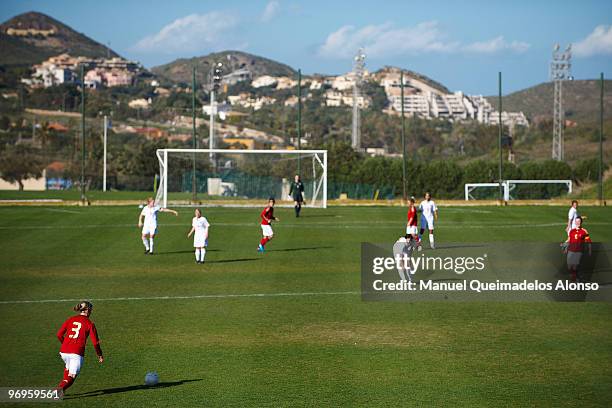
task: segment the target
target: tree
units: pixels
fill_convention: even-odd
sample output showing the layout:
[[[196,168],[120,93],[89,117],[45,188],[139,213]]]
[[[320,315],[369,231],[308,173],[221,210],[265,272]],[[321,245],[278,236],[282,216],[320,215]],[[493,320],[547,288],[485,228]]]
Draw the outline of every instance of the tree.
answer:
[[[0,156],[0,169],[1,177],[5,180],[12,183],[18,183],[20,191],[23,191],[23,180],[30,178],[34,178],[39,179],[42,175],[43,165],[42,161],[36,151],[29,147],[22,145],[15,145],[4,150]]]

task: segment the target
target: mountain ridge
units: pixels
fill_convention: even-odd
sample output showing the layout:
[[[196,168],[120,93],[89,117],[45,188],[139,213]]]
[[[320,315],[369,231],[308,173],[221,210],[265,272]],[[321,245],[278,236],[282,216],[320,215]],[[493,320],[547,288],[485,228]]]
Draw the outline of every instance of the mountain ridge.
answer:
[[[48,58],[59,54],[66,53],[76,56],[82,56],[96,58],[109,56],[118,58],[119,54],[108,47],[75,30],[62,22],[42,13],[30,11],[11,18],[0,25],[0,65],[30,65],[39,63]]]

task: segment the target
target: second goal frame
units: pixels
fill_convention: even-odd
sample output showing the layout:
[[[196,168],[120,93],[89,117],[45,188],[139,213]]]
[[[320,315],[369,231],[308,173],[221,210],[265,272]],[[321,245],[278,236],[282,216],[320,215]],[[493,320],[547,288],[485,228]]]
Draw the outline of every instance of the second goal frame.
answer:
[[[481,183],[465,183],[464,188],[465,202],[475,198],[471,194],[476,187],[487,187],[496,188],[502,186],[504,201],[508,201],[514,199],[511,194],[517,184],[562,184],[567,186],[569,195],[573,190],[573,184],[572,180],[505,180],[500,183],[499,182]]]

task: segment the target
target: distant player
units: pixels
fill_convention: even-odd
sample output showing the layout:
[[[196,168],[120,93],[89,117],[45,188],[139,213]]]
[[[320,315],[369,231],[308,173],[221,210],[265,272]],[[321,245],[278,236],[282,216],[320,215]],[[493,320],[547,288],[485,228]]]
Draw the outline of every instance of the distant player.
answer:
[[[578,267],[580,263],[586,244],[589,256],[591,255],[591,240],[588,231],[584,228],[582,228],[582,219],[579,215],[575,220],[575,228],[570,229],[566,242],[567,264],[571,277],[572,281],[576,281],[577,277]]]
[[[295,175],[294,180],[291,185],[290,189],[289,194],[293,199],[295,204],[294,206],[296,217],[299,217],[300,215],[302,204],[304,200],[303,196],[304,190],[304,186],[299,175]]]
[[[273,231],[271,225],[272,221],[280,221],[278,218],[274,217],[274,211],[275,199],[271,197],[268,202],[268,204],[263,210],[260,215],[261,219],[261,227],[263,236],[258,247],[258,252],[264,253],[265,249],[265,245],[273,238]]]
[[[567,231],[568,235],[570,230],[576,227],[576,223],[575,222],[578,217],[580,217],[580,215],[578,211],[578,201],[574,199],[571,203],[571,206],[568,212],[568,219],[566,227],[566,233]]]
[[[429,235],[430,247],[435,250],[434,232],[434,220],[437,221],[438,215],[438,210],[435,202],[431,199],[431,195],[428,191],[425,195],[425,200],[420,203],[419,208],[421,212],[420,230],[419,241],[421,241],[426,228],[429,230]]]
[[[194,241],[193,245],[195,249],[195,255],[196,263],[200,263],[203,264],[205,259],[206,249],[208,241],[208,233],[210,224],[205,217],[203,217],[200,209],[195,209],[194,213],[195,217],[192,219],[192,227],[187,235],[188,239],[194,233]]]
[[[142,229],[142,239],[145,249],[145,254],[154,254],[154,238],[157,233],[157,214],[160,212],[167,212],[179,216],[176,211],[155,205],[154,199],[150,196],[147,200],[147,205],[143,208],[139,217],[138,227]]]
[[[95,325],[89,318],[92,312],[93,306],[90,302],[84,301],[75,306],[73,310],[79,313],[78,315],[68,318],[63,324],[57,333],[57,337],[61,344],[60,355],[65,364],[63,380],[59,383],[57,387],[63,393],[73,384],[82,366],[87,338],[91,336],[91,341],[97,354],[99,363],[104,361],[99,339]]]
[[[396,265],[401,280],[412,282],[412,275],[413,273],[411,265],[411,259],[413,251],[418,245],[418,243],[411,234],[407,234],[399,238],[394,244],[393,249],[394,258],[396,261],[399,256],[400,263]]]
[[[409,201],[409,206],[407,216],[406,234],[410,235],[420,246],[420,242],[418,237],[417,220],[417,209],[415,205],[415,200],[412,196]]]

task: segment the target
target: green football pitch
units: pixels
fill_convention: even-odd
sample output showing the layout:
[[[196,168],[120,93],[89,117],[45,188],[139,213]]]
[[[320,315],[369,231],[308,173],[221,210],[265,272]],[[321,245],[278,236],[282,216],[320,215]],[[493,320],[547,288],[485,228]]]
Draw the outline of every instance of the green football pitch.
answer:
[[[406,209],[386,207],[305,209],[301,219],[293,218],[292,209],[277,209],[276,236],[262,256],[255,251],[260,237],[259,208],[204,208],[211,225],[206,265],[196,265],[188,233],[193,209],[179,209],[179,217],[161,213],[155,256],[145,256],[136,223],[140,209],[133,207],[3,207],[0,215],[0,387],[54,386],[61,380],[63,367],[55,333],[79,299],[92,299],[95,306],[92,317],[99,330],[106,361],[100,366],[89,344],[80,376],[67,394],[63,406],[551,406],[609,406],[612,395],[612,305],[603,303],[525,303],[363,302],[360,296],[360,242],[393,242],[403,231]],[[442,207],[436,236],[439,247],[446,242],[531,241],[561,242],[567,207]],[[586,225],[595,241],[612,242],[612,210],[607,208],[580,208],[588,217]],[[161,383],[152,389],[142,386],[146,371],[157,371]]]

